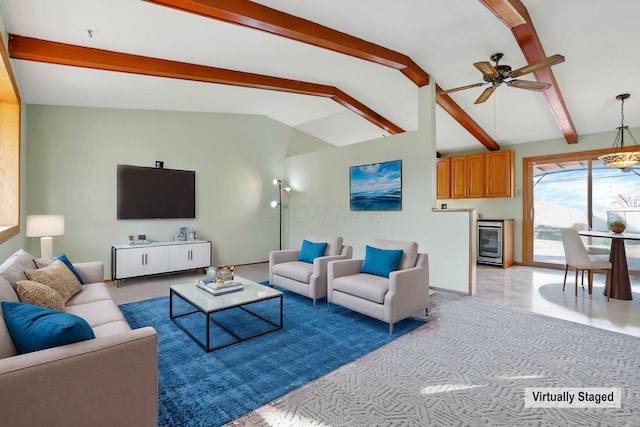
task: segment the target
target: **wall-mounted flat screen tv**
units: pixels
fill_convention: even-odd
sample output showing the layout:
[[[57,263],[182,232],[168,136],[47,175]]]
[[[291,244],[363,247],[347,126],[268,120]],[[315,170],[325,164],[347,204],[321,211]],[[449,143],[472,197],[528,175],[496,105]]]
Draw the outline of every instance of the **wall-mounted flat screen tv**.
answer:
[[[117,165],[117,219],[142,219],[195,218],[196,191],[195,186],[195,171],[180,170],[124,165]]]

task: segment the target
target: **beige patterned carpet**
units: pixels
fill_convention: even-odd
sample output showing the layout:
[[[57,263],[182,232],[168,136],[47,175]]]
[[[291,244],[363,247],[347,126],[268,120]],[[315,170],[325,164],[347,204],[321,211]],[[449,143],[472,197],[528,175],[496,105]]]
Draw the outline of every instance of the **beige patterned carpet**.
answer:
[[[498,305],[483,299],[437,292],[432,295],[429,321],[426,325],[363,357],[229,424],[235,426],[523,426],[640,426],[640,338],[633,337]],[[618,409],[540,408],[524,408],[524,387],[617,387],[621,389],[622,407]]]

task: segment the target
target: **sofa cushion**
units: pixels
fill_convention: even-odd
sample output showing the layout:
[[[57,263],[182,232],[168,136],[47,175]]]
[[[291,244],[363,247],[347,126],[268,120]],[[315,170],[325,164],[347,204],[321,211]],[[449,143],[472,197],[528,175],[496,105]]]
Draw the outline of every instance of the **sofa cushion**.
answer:
[[[73,296],[66,304],[67,307],[82,304],[98,301],[105,300],[112,300],[112,297],[107,287],[107,285],[102,282],[97,283],[92,283],[81,286],[83,291]]]
[[[1,304],[6,324],[17,350],[22,354],[95,338],[93,331],[87,322],[78,316],[28,304],[16,302],[2,302]]]
[[[309,263],[313,263],[315,258],[323,256],[325,252],[327,246],[327,242],[312,242],[307,240],[303,240],[300,252],[297,259],[299,261]]]
[[[369,300],[382,305],[389,288],[389,280],[380,276],[363,273],[358,274],[340,277],[333,280],[332,284],[334,291],[338,291]]]
[[[64,312],[65,308],[64,301],[60,293],[48,286],[34,281],[25,280],[23,281],[18,281],[16,290],[21,302],[55,310]]]
[[[28,279],[34,281],[47,285],[59,292],[62,296],[65,303],[73,296],[82,290],[82,286],[75,276],[61,260],[56,260],[45,268],[33,270],[26,270],[25,273]]]
[[[389,278],[390,273],[397,270],[403,253],[401,249],[390,250],[380,249],[366,245],[366,249],[365,258],[360,269],[362,273],[368,273],[387,278]]]
[[[305,240],[316,243],[322,242],[326,242],[327,246],[324,253],[324,256],[332,256],[341,254],[343,243],[343,238],[339,236],[325,236],[313,234],[309,234],[304,237],[304,241]]]
[[[17,354],[17,352],[4,321],[1,308],[0,311],[0,359],[13,356]],[[19,299],[15,291],[9,282],[4,278],[0,276],[0,302],[5,301],[19,302]]]
[[[400,261],[399,270],[402,270],[415,267],[418,251],[418,243],[411,241],[397,241],[376,239],[371,244],[371,246],[381,249],[402,249],[404,252]]]
[[[112,322],[123,321],[127,322],[122,313],[113,300],[103,300],[89,303],[68,306],[66,307],[67,313],[71,313],[79,316],[86,320],[92,328]]]
[[[44,268],[53,263],[56,259],[62,261],[76,277],[81,284],[86,284],[83,278],[75,268],[72,263],[64,253],[52,259],[46,258],[35,258],[34,262],[37,268]]]
[[[284,277],[300,282],[309,284],[310,278],[313,272],[313,265],[306,262],[293,261],[284,263],[276,264],[272,266],[272,273]]]
[[[11,285],[15,289],[19,280],[28,280],[25,274],[25,270],[34,269],[34,261],[35,257],[22,249],[20,249],[13,254],[0,265],[0,276],[4,277]]]

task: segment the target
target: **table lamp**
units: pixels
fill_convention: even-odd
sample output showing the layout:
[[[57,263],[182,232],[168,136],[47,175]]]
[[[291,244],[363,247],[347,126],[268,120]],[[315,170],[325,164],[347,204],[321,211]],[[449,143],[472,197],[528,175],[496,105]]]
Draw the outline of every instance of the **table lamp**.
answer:
[[[40,237],[41,247],[41,258],[52,258],[52,236],[64,235],[65,228],[64,215],[27,215],[26,222],[26,237]]]

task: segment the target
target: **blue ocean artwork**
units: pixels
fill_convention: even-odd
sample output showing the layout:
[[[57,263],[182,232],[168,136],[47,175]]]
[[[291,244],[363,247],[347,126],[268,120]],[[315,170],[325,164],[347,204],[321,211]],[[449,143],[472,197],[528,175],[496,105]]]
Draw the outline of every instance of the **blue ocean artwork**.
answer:
[[[402,210],[402,205],[401,160],[358,166],[352,166],[350,169],[350,209],[353,211],[385,211]]]

